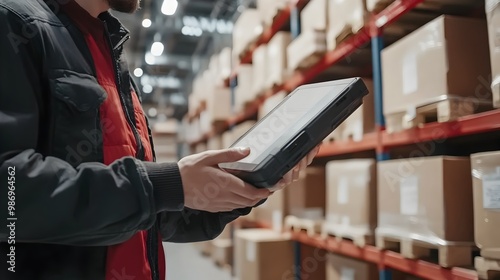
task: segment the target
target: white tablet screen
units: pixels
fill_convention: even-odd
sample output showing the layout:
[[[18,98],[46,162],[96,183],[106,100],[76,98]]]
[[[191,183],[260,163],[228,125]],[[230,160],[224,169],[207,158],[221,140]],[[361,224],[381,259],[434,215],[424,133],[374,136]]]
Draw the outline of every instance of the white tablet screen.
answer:
[[[315,115],[328,105],[330,101],[334,100],[348,84],[333,85],[318,87],[304,88],[297,91],[290,95],[288,99],[263,119],[255,126],[242,138],[233,145],[235,147],[250,147],[250,155],[237,162],[244,163],[257,163],[268,155],[275,147],[276,143],[281,137],[287,133],[293,134],[307,124],[308,120],[306,116],[311,114],[311,110]],[[324,98],[329,95],[328,102]]]

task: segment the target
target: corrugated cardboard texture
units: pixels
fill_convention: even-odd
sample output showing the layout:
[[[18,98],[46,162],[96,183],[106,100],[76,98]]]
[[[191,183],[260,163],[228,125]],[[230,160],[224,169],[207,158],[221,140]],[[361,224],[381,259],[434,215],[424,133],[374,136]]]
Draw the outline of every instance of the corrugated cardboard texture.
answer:
[[[474,211],[475,233],[475,240],[477,245],[481,250],[481,256],[500,260],[500,208],[489,208],[493,205],[485,204],[483,200],[484,181],[496,190],[500,190],[500,151],[476,154],[471,155],[471,160],[473,179]],[[497,193],[493,196],[494,201],[498,201],[500,193],[490,191],[489,195]]]
[[[377,230],[397,232],[402,237],[418,238],[430,243],[434,243],[436,239],[448,241],[461,241],[468,242],[473,241],[472,182],[470,171],[470,162],[468,158],[450,157],[440,157],[433,157],[393,160],[378,163],[378,202],[379,224]],[[400,191],[404,188],[404,192]]]

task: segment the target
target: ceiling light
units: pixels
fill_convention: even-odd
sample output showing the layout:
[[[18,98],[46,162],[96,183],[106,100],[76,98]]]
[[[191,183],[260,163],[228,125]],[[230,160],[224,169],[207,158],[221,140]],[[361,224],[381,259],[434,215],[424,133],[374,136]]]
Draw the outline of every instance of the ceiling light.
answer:
[[[152,25],[152,21],[149,19],[147,18],[142,21],[142,25],[144,28],[148,28]]]
[[[157,112],[158,113],[156,108],[152,107],[148,110],[148,115],[153,118],[157,116]]]
[[[143,74],[143,70],[140,68],[136,68],[133,73],[135,73],[133,74],[137,77],[141,77]]]
[[[149,94],[153,91],[153,87],[150,85],[144,85],[142,90],[143,90],[144,93]]]
[[[170,16],[175,14],[176,10],[177,10],[178,4],[177,0],[164,0],[162,5],[161,8],[161,12],[166,15]]]
[[[145,62],[149,65],[154,65],[156,60],[155,56],[154,56],[150,53],[149,52],[145,54]]]
[[[164,50],[164,45],[160,42],[154,42],[152,45],[151,50],[151,54],[154,56],[161,56]]]

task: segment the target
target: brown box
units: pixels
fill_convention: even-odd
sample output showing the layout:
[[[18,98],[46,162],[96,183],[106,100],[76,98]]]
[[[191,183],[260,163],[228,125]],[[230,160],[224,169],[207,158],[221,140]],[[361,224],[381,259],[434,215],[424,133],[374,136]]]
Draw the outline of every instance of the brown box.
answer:
[[[265,87],[270,89],[275,85],[281,85],[286,79],[290,74],[288,69],[287,60],[287,48],[291,41],[291,36],[290,32],[279,31],[269,42],[267,49],[267,57],[269,58],[266,63],[267,63],[267,78],[265,83]]]
[[[346,119],[341,129],[341,138],[345,140],[350,139],[357,141],[361,141],[364,134],[372,132],[375,130],[375,122],[374,99],[374,93],[373,80],[365,78],[363,80],[369,91],[369,94],[363,98],[363,104]]]
[[[205,88],[206,94],[206,100],[209,125],[209,132],[212,128],[212,123],[215,121],[224,121],[232,116],[231,99],[231,92],[229,88],[221,88],[213,86]]]
[[[326,280],[369,280],[378,279],[378,271],[376,265],[372,263],[364,262],[334,254],[328,253],[327,257],[326,266]]]
[[[289,208],[290,214],[300,218],[316,220],[318,219],[322,219],[324,215],[325,203],[325,167],[308,167],[306,170],[301,172],[298,181],[292,183],[288,188],[286,193],[288,206]]]
[[[472,188],[472,180],[470,172],[470,158],[435,156],[437,157],[413,158],[386,161],[378,163],[378,225],[375,235],[384,237],[407,238],[433,244],[443,241],[455,241],[470,242],[474,240],[473,221]]]
[[[323,55],[326,51],[326,36],[324,31],[307,31],[303,32],[287,46],[287,65],[290,70],[294,70],[301,69],[309,67],[313,65],[319,61],[319,57]]]
[[[337,225],[335,228],[340,231],[345,230],[347,234],[353,234],[358,236],[367,235],[372,235],[377,223],[377,192],[376,163],[374,159],[354,159],[350,160],[329,161],[326,166],[326,220],[329,225]],[[341,231],[338,235],[342,236]]]
[[[288,237],[270,230],[262,229],[250,229],[248,230],[238,230],[235,234],[236,241],[235,246],[235,255],[236,275],[239,280],[272,280],[281,279],[285,274],[293,275],[294,264],[293,245]]]
[[[475,240],[476,244],[481,250],[481,255],[486,258],[500,260],[500,235],[499,231],[500,227],[500,151],[481,153],[471,155],[471,161],[473,180],[474,214],[475,227]]]
[[[252,65],[239,65],[237,70],[238,74],[238,85],[235,90],[235,112],[240,112],[245,109],[245,103],[253,101],[256,97],[255,93],[253,90],[253,74],[254,74]]]
[[[253,74],[252,91],[252,96],[257,96],[265,90],[266,80],[269,74],[268,71],[268,62],[270,59],[268,58],[267,45],[261,45],[256,48],[252,55]]]
[[[494,107],[500,108],[500,31],[499,33],[500,25],[500,0],[486,0],[486,10],[488,25],[489,39],[490,53],[492,72],[492,87]]]
[[[288,205],[286,199],[286,193],[288,192],[288,188],[283,189],[285,190],[278,191],[274,193],[261,205],[253,209],[254,214],[256,220],[270,227],[277,232],[281,232],[283,227],[283,223],[284,219],[289,213]]]
[[[330,1],[328,4],[328,23],[327,44],[327,48],[331,50],[335,49],[339,40],[343,37],[356,33],[364,26],[366,11],[365,0],[350,0],[346,1]]]
[[[213,245],[212,255],[211,255],[216,264],[223,266],[224,265],[232,265],[233,263],[233,244],[231,239],[219,239],[219,238],[212,241]]]
[[[263,29],[261,19],[261,14],[255,9],[245,9],[238,18],[234,25],[233,32],[233,54],[237,59],[241,55],[247,50],[251,43],[255,42],[262,33]]]
[[[407,112],[411,116],[414,108],[437,101],[443,96],[471,97],[484,100],[491,101],[491,94],[481,89],[481,77],[488,77],[490,72],[490,61],[488,56],[487,33],[486,22],[482,20],[449,16],[440,16],[382,51],[383,91],[384,115]]]
[[[327,28],[328,22],[328,13],[327,15],[328,10],[327,8],[330,1],[326,0],[310,0],[304,8],[301,13],[301,32],[320,31],[325,32]]]
[[[317,247],[314,247],[303,244],[301,244],[301,275],[300,279],[309,280],[321,280],[326,279],[326,260],[327,252]],[[281,278],[284,279],[294,279],[292,276],[287,278]]]

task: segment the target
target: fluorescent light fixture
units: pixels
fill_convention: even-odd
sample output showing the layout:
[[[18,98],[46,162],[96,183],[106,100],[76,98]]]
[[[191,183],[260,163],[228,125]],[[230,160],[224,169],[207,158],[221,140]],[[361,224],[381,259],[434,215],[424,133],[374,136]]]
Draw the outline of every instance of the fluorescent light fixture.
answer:
[[[154,42],[152,45],[151,50],[151,54],[154,56],[161,56],[164,50],[164,45],[160,42]]]
[[[177,9],[178,5],[178,1],[176,0],[164,0],[162,5],[161,8],[161,12],[166,15],[169,16],[174,15]]]
[[[145,85],[144,85],[142,90],[143,90],[144,93],[149,94],[153,91],[153,87],[151,85],[147,84]]]
[[[145,28],[149,28],[152,24],[151,20],[147,18],[142,21],[142,26]]]
[[[140,68],[136,68],[133,73],[135,73],[133,74],[137,77],[141,77],[143,74],[143,70]]]

